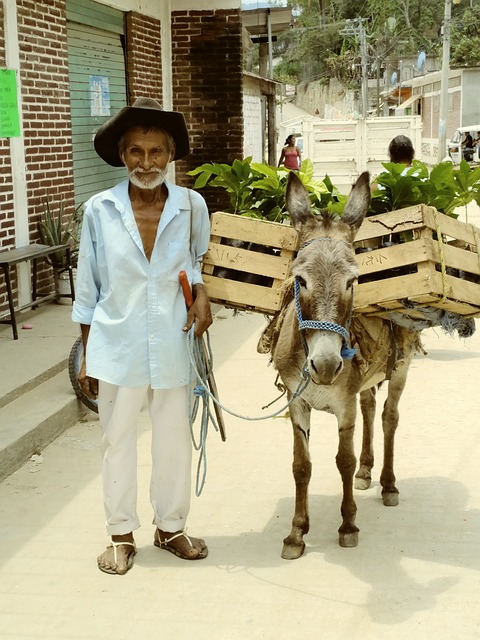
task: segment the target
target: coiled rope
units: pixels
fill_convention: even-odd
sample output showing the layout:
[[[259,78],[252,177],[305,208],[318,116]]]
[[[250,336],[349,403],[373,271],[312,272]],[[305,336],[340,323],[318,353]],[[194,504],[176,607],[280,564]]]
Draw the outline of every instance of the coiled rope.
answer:
[[[235,412],[225,407],[215,395],[208,389],[208,379],[213,369],[213,358],[208,331],[201,337],[194,338],[194,326],[192,326],[187,335],[187,349],[190,362],[190,378],[193,382],[193,394],[189,392],[189,405],[190,427],[193,446],[200,453],[197,465],[195,490],[198,497],[201,493],[206,480],[207,468],[206,442],[208,433],[209,423],[211,422],[215,430],[220,430],[211,409],[210,400],[227,413],[235,417],[249,421],[259,421],[273,418],[284,412],[295,399],[303,393],[310,381],[310,375],[305,365],[302,370],[301,379],[297,388],[288,402],[276,412],[266,415],[251,417]],[[199,434],[197,439],[194,432],[194,427],[199,410],[201,400],[202,406]]]

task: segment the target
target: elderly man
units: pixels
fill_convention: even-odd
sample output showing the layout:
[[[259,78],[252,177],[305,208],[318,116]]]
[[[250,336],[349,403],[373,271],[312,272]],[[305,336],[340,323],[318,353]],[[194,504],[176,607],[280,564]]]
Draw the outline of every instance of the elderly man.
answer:
[[[136,421],[146,397],[152,429],[152,463],[150,498],[153,509],[154,544],[182,558],[192,560],[206,558],[207,552],[205,541],[185,535],[185,525],[190,505],[191,481],[191,444],[189,418],[190,369],[185,336],[194,323],[195,336],[201,335],[212,323],[209,299],[202,283],[201,260],[207,249],[210,232],[208,211],[203,198],[197,193],[175,185],[166,179],[168,164],[189,154],[189,139],[183,113],[163,111],[158,101],[141,97],[130,107],[124,107],[98,130],[94,143],[97,154],[111,166],[126,166],[129,179],[89,199],[85,207],[77,273],[77,291],[71,318],[80,324],[86,357],[79,375],[80,384],[87,395],[98,398],[99,419],[102,431],[103,487],[107,531],[112,542],[97,559],[99,570],[113,574],[124,574],[132,567],[136,548],[132,532],[141,525],[137,514],[137,480]],[[180,270],[185,270],[192,286],[194,301],[188,313],[178,278]]]

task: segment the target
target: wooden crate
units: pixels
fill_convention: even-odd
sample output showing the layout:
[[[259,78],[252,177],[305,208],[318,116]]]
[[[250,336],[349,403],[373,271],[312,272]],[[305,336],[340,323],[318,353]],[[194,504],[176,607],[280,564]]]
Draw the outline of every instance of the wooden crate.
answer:
[[[216,211],[211,217],[211,234],[209,248],[203,259],[203,277],[211,301],[232,308],[249,309],[268,314],[273,314],[280,308],[282,300],[281,291],[282,284],[289,273],[291,263],[296,253],[298,239],[296,231],[291,226]],[[264,253],[254,250],[229,246],[225,241],[242,241],[263,246],[268,253]],[[262,275],[263,284],[250,284],[234,278],[250,278]],[[217,272],[221,269],[229,269],[228,277],[218,277]]]
[[[362,225],[357,235],[355,245],[357,249],[367,247],[373,250],[357,254],[361,275],[355,289],[354,300],[355,312],[387,316],[392,310],[411,315],[415,313],[409,308],[436,307],[467,316],[480,314],[480,258],[479,254],[480,230],[473,225],[464,223],[438,212],[433,208],[423,204],[367,218]],[[413,239],[391,246],[380,246],[392,235],[404,234]]]
[[[366,218],[356,237],[355,247],[370,250],[356,255],[360,268],[359,283],[355,286],[354,301],[355,313],[380,315],[386,317],[393,310],[415,318],[415,310],[424,306],[445,309],[465,316],[480,315],[480,229],[447,216],[426,205],[416,206]],[[231,308],[248,309],[269,314],[275,313],[281,306],[281,289],[296,253],[298,240],[296,231],[291,226],[219,212],[211,216],[211,237],[208,251],[204,257],[203,276],[211,300]],[[260,275],[270,280],[265,284],[250,284],[231,277],[220,277],[213,272],[221,268],[232,269],[242,278]],[[232,247],[225,244],[228,239],[260,244],[274,255],[249,249]],[[398,242],[398,234],[408,235],[411,239],[392,246],[380,246],[393,234]]]

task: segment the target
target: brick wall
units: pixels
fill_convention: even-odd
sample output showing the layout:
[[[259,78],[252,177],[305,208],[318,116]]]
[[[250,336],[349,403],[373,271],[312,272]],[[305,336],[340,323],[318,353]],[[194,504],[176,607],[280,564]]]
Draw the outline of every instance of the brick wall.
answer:
[[[67,43],[65,8],[65,0],[17,0],[23,111],[23,121],[28,198],[30,241],[38,240],[37,224],[46,197],[53,202],[65,201],[67,213],[73,211],[73,175],[71,135]]]
[[[20,56],[20,76],[22,88],[23,127],[25,151],[28,209],[29,242],[39,241],[37,226],[44,207],[46,197],[53,203],[65,202],[65,215],[73,213],[73,176],[68,75],[65,0],[17,0],[17,13]],[[38,282],[41,290],[53,286],[51,268],[44,262],[39,264]],[[6,308],[5,295],[0,301],[0,306]],[[10,201],[11,213],[13,220],[13,202]]]
[[[172,13],[172,58],[174,109],[184,113],[190,133],[191,155],[176,163],[176,182],[185,186],[192,186],[194,181],[186,172],[206,162],[232,163],[236,159],[243,158],[242,74],[242,29],[240,12],[236,10],[208,10],[204,11],[185,11]],[[211,211],[223,209],[228,199],[222,189],[206,188],[201,191]]]
[[[162,102],[162,80],[161,57],[160,28],[160,22],[154,18],[150,18],[135,12],[128,12],[126,16],[126,45],[128,96],[128,101],[131,105],[139,96],[148,96]]]

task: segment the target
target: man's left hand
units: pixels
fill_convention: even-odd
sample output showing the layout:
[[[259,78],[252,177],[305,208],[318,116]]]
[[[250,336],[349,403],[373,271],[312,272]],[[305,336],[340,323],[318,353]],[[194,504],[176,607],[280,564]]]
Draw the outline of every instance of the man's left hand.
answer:
[[[195,337],[201,336],[210,326],[213,322],[210,303],[206,290],[203,284],[195,284],[193,287],[194,302],[188,312],[187,319],[183,332],[188,332],[194,323],[195,323],[194,333]]]

